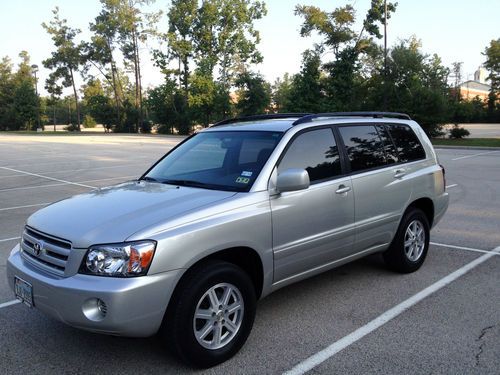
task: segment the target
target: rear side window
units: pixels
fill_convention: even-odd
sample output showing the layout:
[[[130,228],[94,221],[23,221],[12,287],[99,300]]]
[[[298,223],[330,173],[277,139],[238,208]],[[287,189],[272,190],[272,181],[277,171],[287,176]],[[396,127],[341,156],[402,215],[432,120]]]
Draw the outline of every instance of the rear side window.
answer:
[[[382,141],[384,150],[385,151],[386,161],[387,164],[391,164],[398,163],[399,160],[397,151],[391,138],[385,126],[381,125],[377,125],[377,130],[380,137]]]
[[[341,167],[338,149],[331,129],[319,129],[306,132],[301,134],[294,139],[285,154],[278,167],[278,173],[282,172],[288,169],[293,168],[305,169],[308,172],[311,183],[327,179],[341,174]]]
[[[379,136],[376,127],[371,125],[369,126],[355,126],[339,127],[339,130],[344,143],[351,167],[352,172],[379,167],[386,164],[386,160],[384,152],[384,144]]]
[[[409,126],[405,125],[398,124],[398,125],[391,124],[386,126],[395,144],[399,157],[400,162],[408,162],[417,160],[421,159],[425,159],[426,155],[422,145],[413,131]]]

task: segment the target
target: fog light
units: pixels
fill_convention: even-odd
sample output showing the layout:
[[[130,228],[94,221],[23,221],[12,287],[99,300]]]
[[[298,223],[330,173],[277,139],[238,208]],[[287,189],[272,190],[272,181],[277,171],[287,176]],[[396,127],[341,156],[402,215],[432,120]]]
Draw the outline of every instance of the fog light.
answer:
[[[84,302],[82,306],[82,311],[87,318],[92,321],[100,321],[104,319],[107,313],[107,306],[105,302],[98,298],[91,298]]]

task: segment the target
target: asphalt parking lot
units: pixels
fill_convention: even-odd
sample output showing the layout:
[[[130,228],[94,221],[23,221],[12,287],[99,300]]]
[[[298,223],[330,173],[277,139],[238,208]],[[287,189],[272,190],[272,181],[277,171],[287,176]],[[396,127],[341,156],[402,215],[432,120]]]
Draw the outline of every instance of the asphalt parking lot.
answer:
[[[282,289],[260,301],[253,331],[246,345],[232,360],[205,372],[216,374],[271,374],[288,372],[299,375],[313,366],[309,373],[332,374],[336,373],[425,374],[433,373],[500,374],[500,256],[491,250],[500,250],[500,150],[438,149],[440,162],[445,166],[448,190],[451,196],[449,211],[431,234],[432,243],[426,262],[421,270],[409,275],[394,274],[384,268],[378,256],[372,256]],[[195,372],[171,358],[159,338],[131,339],[98,335],[71,328],[19,303],[11,303],[15,298],[7,285],[5,263],[11,249],[19,239],[23,224],[29,215],[49,203],[97,187],[105,186],[138,177],[151,164],[179,141],[179,137],[124,136],[113,135],[47,136],[0,135],[0,372],[5,374],[104,373],[190,373]]]

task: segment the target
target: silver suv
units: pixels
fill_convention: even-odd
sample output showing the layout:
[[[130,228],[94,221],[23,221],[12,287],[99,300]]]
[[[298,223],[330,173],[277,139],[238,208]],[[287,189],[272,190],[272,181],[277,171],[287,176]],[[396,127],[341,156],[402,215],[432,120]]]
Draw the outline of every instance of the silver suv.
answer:
[[[228,359],[242,347],[252,329],[257,300],[282,287],[373,253],[381,253],[390,269],[405,273],[416,271],[423,264],[429,245],[429,230],[443,217],[448,205],[444,174],[431,144],[419,125],[404,114],[371,112],[305,115],[287,114],[249,117],[224,121],[186,139],[156,163],[138,180],[96,190],[57,202],[33,214],[27,221],[20,244],[13,249],[7,262],[8,280],[18,299],[72,326],[100,333],[144,337],[160,331],[169,347],[183,360],[194,366],[209,367]]]

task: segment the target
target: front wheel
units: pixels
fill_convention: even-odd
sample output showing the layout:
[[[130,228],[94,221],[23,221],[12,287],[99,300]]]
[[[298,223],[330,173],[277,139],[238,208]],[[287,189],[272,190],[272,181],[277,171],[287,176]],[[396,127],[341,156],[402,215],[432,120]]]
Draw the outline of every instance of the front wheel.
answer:
[[[410,273],[419,269],[422,265],[426,257],[429,245],[430,232],[428,220],[424,212],[416,208],[411,208],[404,215],[394,239],[389,248],[383,255],[385,261],[389,268],[402,273]]]
[[[256,303],[256,297],[253,285],[245,271],[233,264],[220,261],[211,261],[196,267],[188,272],[179,285],[169,306],[165,319],[165,337],[173,351],[188,364],[198,367],[205,368],[218,364],[232,357],[244,344],[252,328],[255,315]]]

